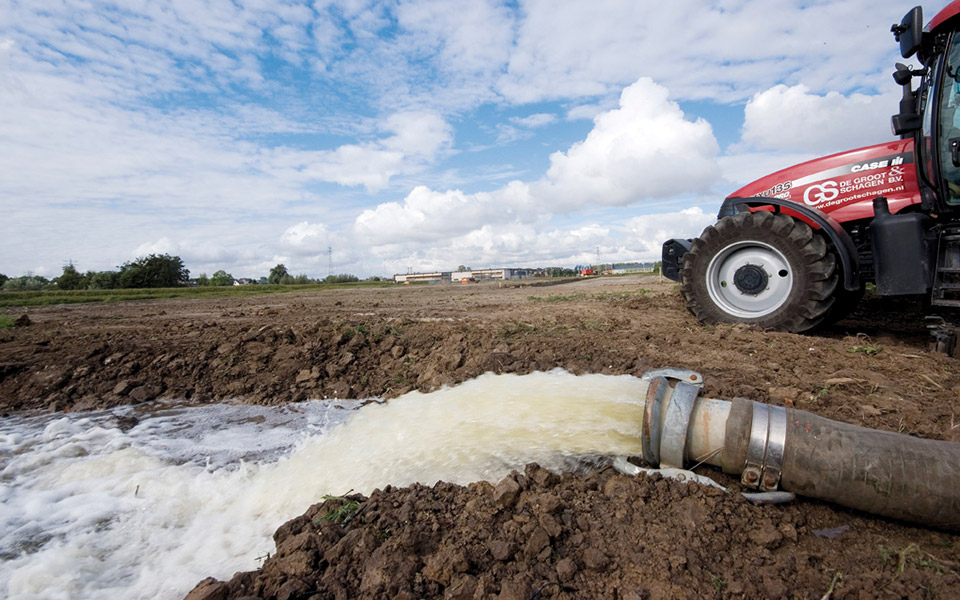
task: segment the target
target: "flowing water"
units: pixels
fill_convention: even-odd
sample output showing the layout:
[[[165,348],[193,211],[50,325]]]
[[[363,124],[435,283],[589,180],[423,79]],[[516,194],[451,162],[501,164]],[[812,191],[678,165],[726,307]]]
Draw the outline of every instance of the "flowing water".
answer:
[[[415,392],[383,403],[312,401],[278,408],[226,404],[192,407],[159,404],[110,412],[7,417],[0,422],[0,596],[7,598],[180,598],[205,576],[228,579],[236,570],[253,570],[273,547],[271,536],[276,528],[328,494],[367,493],[389,484],[494,481],[532,461],[557,472],[576,469],[584,457],[640,453],[641,381],[629,376],[575,376],[559,370],[522,376],[488,374],[458,386],[427,394]],[[123,432],[117,424],[134,415],[140,422]]]

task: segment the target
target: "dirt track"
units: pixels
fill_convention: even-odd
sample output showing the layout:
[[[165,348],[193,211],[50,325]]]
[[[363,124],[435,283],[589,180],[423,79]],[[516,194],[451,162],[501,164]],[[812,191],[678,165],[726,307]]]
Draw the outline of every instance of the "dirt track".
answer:
[[[641,374],[652,367],[677,366],[702,372],[707,396],[728,399],[737,396],[795,406],[832,419],[934,439],[960,441],[960,360],[928,352],[928,339],[918,312],[870,298],[855,316],[813,336],[763,332],[740,326],[701,327],[686,313],[674,284],[651,277],[622,277],[543,287],[500,287],[496,284],[420,286],[289,294],[226,300],[157,301],[28,309],[30,325],[0,332],[0,403],[4,412],[26,409],[79,410],[176,396],[199,403],[231,398],[270,404],[320,397],[392,397],[414,388],[426,391],[472,378],[486,371],[523,373],[560,367],[575,373]],[[383,490],[356,500],[363,509],[347,523],[321,518],[345,501],[331,501],[277,531],[279,553],[258,572],[197,588],[195,597],[219,598],[253,593],[266,597],[531,597],[821,597],[833,586],[833,597],[952,597],[960,583],[960,537],[877,519],[803,499],[785,507],[753,507],[735,495],[645,478],[631,479],[606,470],[559,478],[534,468],[500,484]],[[737,485],[711,469],[701,470],[729,485]]]

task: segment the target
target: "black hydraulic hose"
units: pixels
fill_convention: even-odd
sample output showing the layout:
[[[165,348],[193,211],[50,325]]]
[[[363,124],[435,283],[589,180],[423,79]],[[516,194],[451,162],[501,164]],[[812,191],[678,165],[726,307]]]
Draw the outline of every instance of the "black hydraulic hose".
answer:
[[[804,496],[820,499],[862,511],[946,530],[960,531],[960,443],[922,439],[898,433],[875,430],[830,420],[805,411],[787,408],[780,483],[782,489]],[[732,404],[726,427],[723,468],[730,473],[743,473],[747,459],[754,410],[752,401],[737,398]]]

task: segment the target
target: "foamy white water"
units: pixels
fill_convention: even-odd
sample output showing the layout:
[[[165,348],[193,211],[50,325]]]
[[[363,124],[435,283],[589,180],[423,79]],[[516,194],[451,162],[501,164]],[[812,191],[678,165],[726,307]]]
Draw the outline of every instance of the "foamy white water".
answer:
[[[228,578],[236,571],[257,568],[259,558],[275,550],[271,537],[276,528],[328,494],[339,495],[352,490],[366,494],[388,484],[494,481],[532,461],[558,472],[575,468],[582,456],[638,454],[643,387],[639,379],[627,376],[574,376],[560,370],[523,376],[489,374],[458,386],[429,394],[414,392],[384,403],[310,401],[278,408],[237,405],[139,409],[137,425],[125,433],[117,427],[116,412],[12,417],[0,422],[0,595],[6,598],[180,598],[205,576]]]

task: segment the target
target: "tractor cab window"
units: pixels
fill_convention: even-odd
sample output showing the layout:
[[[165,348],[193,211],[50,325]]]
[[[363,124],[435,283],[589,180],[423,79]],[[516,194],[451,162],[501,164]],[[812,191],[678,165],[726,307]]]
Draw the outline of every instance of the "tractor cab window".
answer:
[[[945,58],[939,96],[939,148],[939,164],[942,177],[946,188],[947,196],[946,203],[952,205],[960,205],[960,163],[960,136],[960,35],[955,34],[950,43]]]

